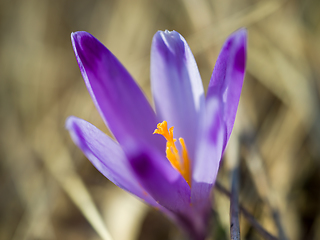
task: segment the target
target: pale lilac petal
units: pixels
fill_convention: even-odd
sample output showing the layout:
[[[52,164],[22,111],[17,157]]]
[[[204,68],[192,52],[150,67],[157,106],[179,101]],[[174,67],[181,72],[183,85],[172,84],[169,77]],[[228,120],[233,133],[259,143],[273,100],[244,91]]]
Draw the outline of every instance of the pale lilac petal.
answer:
[[[157,114],[161,120],[166,120],[169,127],[174,126],[174,132],[175,136],[184,138],[191,157],[193,156],[197,131],[199,116],[203,109],[204,105],[204,92],[201,79],[195,60],[189,47],[185,40],[180,34],[175,31],[166,31],[158,31],[153,38],[151,53],[151,86]]]
[[[196,160],[193,166],[193,170],[192,174],[193,178],[192,187],[191,200],[194,207],[199,211],[203,211],[205,212],[210,205],[210,192],[216,179],[223,150],[224,143],[226,138],[226,133],[221,113],[222,109],[219,100],[215,98],[211,98],[207,101],[205,114],[201,127],[199,142],[196,154]]]
[[[167,159],[166,159],[161,155],[145,146],[139,143],[130,143],[127,149],[126,154],[134,172],[136,177],[144,188],[156,201],[158,203],[169,210],[175,213],[186,213],[190,208],[190,187],[180,173],[173,168]]]
[[[207,96],[207,100],[214,98],[219,98],[223,107],[223,117],[227,134],[225,145],[226,145],[231,134],[235,119],[245,73],[247,40],[247,33],[246,29],[240,29],[228,37],[221,51],[215,66],[209,85]]]
[[[72,42],[75,54],[83,77],[89,92],[97,108],[115,137],[120,144],[128,138],[139,139],[143,140],[157,147],[162,151],[165,147],[165,141],[152,134],[158,122],[156,118],[155,114],[147,100],[140,89],[126,70],[116,58],[106,47],[90,34],[85,32],[76,32],[71,35]]]
[[[141,187],[133,173],[126,157],[120,146],[109,137],[91,124],[81,119],[74,117],[69,117],[66,122],[66,127],[69,131],[72,138],[75,143],[83,152],[95,167],[108,179],[121,188],[139,197],[154,206],[159,206],[150,195]]]

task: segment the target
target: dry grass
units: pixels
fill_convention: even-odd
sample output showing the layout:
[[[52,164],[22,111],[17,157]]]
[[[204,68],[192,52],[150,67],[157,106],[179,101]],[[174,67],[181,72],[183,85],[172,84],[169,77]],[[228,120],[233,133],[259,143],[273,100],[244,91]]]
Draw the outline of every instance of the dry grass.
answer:
[[[88,31],[101,40],[124,64],[150,99],[149,80],[149,53],[152,36],[159,29],[177,30],[186,38],[197,60],[204,85],[208,84],[213,67],[223,41],[231,32],[243,26],[248,28],[249,36],[247,73],[242,93],[237,123],[241,149],[240,201],[271,234],[284,234],[290,239],[320,239],[320,108],[319,101],[320,79],[320,2],[316,0],[279,1],[247,0],[236,1],[200,0],[160,1],[135,0],[80,1],[72,0],[18,0],[10,1],[2,0],[0,4],[0,61],[1,65],[0,78],[1,149],[0,176],[0,239],[24,240],[39,239],[78,239],[109,239],[109,231],[115,240],[154,239],[179,239],[180,235],[168,220],[133,197],[116,188],[96,170],[71,141],[63,125],[67,116],[74,115],[85,119],[107,132],[87,92],[76,63],[70,40],[70,33],[79,30]],[[229,200],[218,191],[214,191],[214,230],[210,239],[229,239]],[[242,216],[240,221],[242,239],[262,239]],[[232,170],[228,161],[223,162],[218,180],[230,188],[230,174]],[[280,222],[283,229],[278,228]]]

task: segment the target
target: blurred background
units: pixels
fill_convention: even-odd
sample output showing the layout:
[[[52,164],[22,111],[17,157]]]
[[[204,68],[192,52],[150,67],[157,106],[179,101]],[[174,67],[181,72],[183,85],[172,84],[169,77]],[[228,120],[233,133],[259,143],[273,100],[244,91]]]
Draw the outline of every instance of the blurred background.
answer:
[[[132,74],[151,101],[149,75],[150,49],[152,37],[157,30],[176,30],[186,38],[195,56],[206,89],[216,60],[223,42],[229,34],[241,27],[247,27],[249,36],[247,71],[242,92],[236,124],[239,134],[231,136],[241,145],[240,202],[270,234],[277,236],[279,232],[283,239],[320,239],[320,109],[319,105],[320,73],[320,1],[316,0],[241,0],[237,1],[227,0],[148,0],[54,0],[0,0],[0,7],[0,132],[0,239],[6,240],[107,239],[108,230],[115,240],[125,240],[184,239],[178,230],[160,213],[113,185],[97,171],[72,142],[64,127],[65,119],[71,114],[93,123],[103,131],[108,132],[93,104],[87,91],[76,62],[70,39],[71,32],[82,30],[90,32],[108,47]],[[212,233],[208,239],[229,239],[229,199],[216,188],[213,193],[213,214]],[[242,239],[263,239],[242,214],[240,218]],[[227,160],[222,164],[218,179],[223,186],[230,190],[230,167]]]

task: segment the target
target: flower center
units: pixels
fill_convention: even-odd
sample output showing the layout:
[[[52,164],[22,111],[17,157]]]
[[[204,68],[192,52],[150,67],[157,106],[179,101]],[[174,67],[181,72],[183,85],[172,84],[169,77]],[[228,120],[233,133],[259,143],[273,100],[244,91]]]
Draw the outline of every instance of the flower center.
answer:
[[[184,178],[191,188],[191,180],[190,161],[184,139],[179,137],[179,141],[182,148],[182,154],[180,155],[178,150],[175,144],[176,140],[176,139],[173,138],[173,131],[174,127],[172,126],[168,131],[167,122],[165,121],[162,122],[157,124],[157,129],[152,133],[155,134],[159,134],[164,136],[167,141],[166,146],[166,156],[168,160],[169,160],[171,164]]]

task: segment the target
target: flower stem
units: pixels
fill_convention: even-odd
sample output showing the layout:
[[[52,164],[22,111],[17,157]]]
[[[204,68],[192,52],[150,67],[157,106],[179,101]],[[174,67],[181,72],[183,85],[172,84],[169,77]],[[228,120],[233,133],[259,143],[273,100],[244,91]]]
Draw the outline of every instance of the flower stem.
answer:
[[[230,234],[231,240],[240,240],[240,234],[239,215],[239,204],[238,200],[239,188],[239,168],[240,167],[236,166],[235,167],[232,171],[231,193],[230,198]]]
[[[239,208],[239,209],[243,215],[247,220],[257,231],[263,237],[267,240],[278,240],[278,238],[274,236],[264,229],[257,221],[254,217],[254,216],[250,214],[248,210],[246,210],[240,203]],[[215,188],[222,193],[231,199],[231,193],[223,186],[218,182],[215,183]]]

